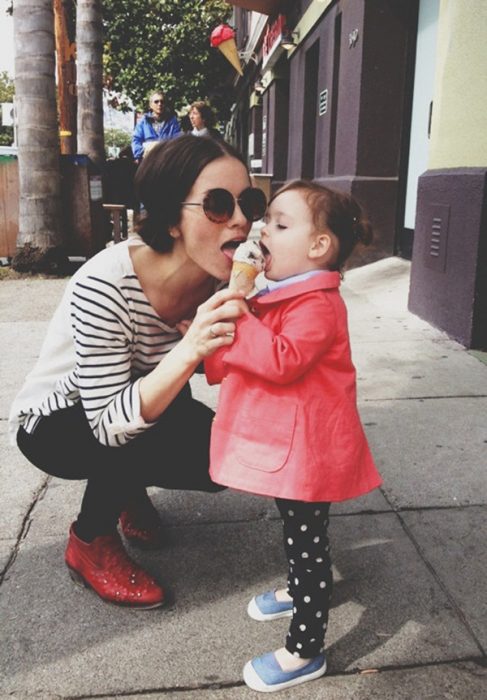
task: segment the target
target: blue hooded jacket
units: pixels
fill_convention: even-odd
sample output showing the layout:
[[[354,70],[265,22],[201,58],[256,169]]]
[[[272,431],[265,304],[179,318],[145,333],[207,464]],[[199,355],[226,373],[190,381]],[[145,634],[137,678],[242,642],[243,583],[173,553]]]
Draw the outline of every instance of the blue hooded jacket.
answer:
[[[176,116],[170,116],[162,123],[162,127],[159,136],[153,127],[154,119],[152,113],[146,113],[136,125],[133,133],[132,142],[132,149],[135,160],[140,160],[144,155],[143,143],[150,141],[162,141],[174,138],[182,132]]]

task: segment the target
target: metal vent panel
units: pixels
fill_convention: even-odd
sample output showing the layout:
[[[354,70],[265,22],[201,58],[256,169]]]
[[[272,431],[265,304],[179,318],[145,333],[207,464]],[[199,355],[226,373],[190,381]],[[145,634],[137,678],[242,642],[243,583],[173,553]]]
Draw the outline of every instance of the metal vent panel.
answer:
[[[430,204],[428,208],[426,220],[425,245],[425,265],[430,269],[440,272],[445,272],[447,260],[447,245],[450,211],[450,206],[445,204]]]

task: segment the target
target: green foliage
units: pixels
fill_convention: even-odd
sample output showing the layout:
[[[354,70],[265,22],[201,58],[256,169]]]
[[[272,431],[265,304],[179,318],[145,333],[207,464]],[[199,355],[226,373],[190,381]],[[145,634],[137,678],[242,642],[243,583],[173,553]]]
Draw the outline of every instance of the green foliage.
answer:
[[[4,146],[8,146],[12,145],[13,141],[13,127],[6,126],[2,126],[0,129],[0,145]]]
[[[117,147],[121,149],[131,144],[131,136],[132,135],[121,129],[113,128],[105,129],[104,134],[105,147]]]
[[[111,90],[126,94],[141,111],[147,109],[147,95],[154,89],[162,89],[175,109],[182,109],[197,99],[206,99],[213,105],[221,119],[228,118],[229,108],[234,100],[232,85],[234,71],[219,51],[210,46],[209,38],[212,30],[219,24],[228,20],[232,7],[224,0],[104,0],[105,55],[104,59],[107,87]]]
[[[14,95],[15,91],[14,86],[14,81],[9,75],[7,71],[2,71],[0,74],[0,102],[13,102]]]

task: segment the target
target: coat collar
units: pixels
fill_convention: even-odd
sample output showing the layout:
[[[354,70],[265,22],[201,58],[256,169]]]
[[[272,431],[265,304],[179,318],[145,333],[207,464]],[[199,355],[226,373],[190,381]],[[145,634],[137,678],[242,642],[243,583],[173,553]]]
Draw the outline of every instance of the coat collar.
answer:
[[[313,276],[301,282],[297,282],[270,292],[262,296],[249,299],[253,304],[271,304],[289,299],[311,291],[338,289],[340,285],[340,273],[333,271],[324,271],[319,274]]]

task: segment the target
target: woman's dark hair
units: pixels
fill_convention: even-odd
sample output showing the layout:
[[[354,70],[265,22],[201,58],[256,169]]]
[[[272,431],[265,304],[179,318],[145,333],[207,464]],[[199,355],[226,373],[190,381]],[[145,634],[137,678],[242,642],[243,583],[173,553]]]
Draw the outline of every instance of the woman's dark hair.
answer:
[[[204,123],[206,128],[209,128],[213,126],[215,120],[213,112],[209,105],[203,101],[194,101],[190,106],[189,113],[192,109],[196,109],[199,112]]]
[[[302,191],[311,210],[314,225],[318,231],[330,230],[335,235],[339,242],[339,250],[337,258],[333,263],[333,269],[341,270],[343,266],[358,243],[368,245],[372,242],[373,236],[372,228],[360,205],[355,198],[349,195],[306,180],[293,180],[281,187],[272,197],[269,204],[280,194],[286,191],[295,190]]]
[[[142,203],[146,211],[135,228],[143,240],[156,251],[167,252],[172,249],[174,241],[169,230],[180,222],[182,204],[186,199],[196,180],[204,168],[213,161],[224,156],[229,156],[237,159],[247,168],[241,154],[228,143],[205,137],[198,137],[191,135],[182,135],[173,139],[161,142],[152,148],[144,157],[135,177],[135,189],[138,200]]]

